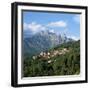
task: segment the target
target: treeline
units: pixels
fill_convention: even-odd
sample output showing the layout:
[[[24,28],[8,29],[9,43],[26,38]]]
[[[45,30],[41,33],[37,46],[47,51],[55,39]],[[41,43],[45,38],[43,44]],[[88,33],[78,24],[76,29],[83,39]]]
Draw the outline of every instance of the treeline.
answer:
[[[43,76],[47,76],[62,75],[75,75],[80,74],[80,41],[75,41],[77,42],[73,41],[75,42],[69,42],[56,47],[49,50],[49,51],[58,50],[63,48],[67,48],[69,51],[70,52],[66,52],[64,55],[60,55],[47,59],[49,60],[45,60],[38,58],[35,60],[31,57],[27,56],[25,58],[23,64],[24,62],[23,67],[23,75],[24,77],[28,77]]]

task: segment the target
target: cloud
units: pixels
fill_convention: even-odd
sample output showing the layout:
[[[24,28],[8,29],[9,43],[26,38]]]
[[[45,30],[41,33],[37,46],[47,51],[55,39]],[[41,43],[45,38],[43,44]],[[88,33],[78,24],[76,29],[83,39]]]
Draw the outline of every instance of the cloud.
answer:
[[[81,38],[74,36],[69,36],[67,37],[77,41],[78,40]]]
[[[51,29],[50,32],[53,33],[55,32],[54,29]]]
[[[28,29],[28,24],[24,23],[23,25],[23,29],[26,30]]]
[[[24,23],[23,25],[23,29],[27,31],[28,30],[29,32],[29,30],[33,33],[35,33],[45,30],[49,29],[50,32],[54,33],[55,32],[53,28],[58,27],[66,27],[67,25],[67,23],[63,21],[51,22],[48,24],[44,25],[37,23],[33,21],[34,22],[28,23]],[[52,29],[50,29],[50,28],[51,28]]]
[[[28,24],[26,23],[24,23],[24,30],[29,30],[33,32],[34,33],[38,32],[42,30],[45,30],[46,28],[40,24],[37,24],[36,22],[32,22]]]
[[[67,25],[68,24],[64,21],[55,21],[57,22],[52,22],[47,25],[47,26],[52,27],[66,27]]]
[[[80,23],[80,15],[75,15],[73,19],[76,23]]]

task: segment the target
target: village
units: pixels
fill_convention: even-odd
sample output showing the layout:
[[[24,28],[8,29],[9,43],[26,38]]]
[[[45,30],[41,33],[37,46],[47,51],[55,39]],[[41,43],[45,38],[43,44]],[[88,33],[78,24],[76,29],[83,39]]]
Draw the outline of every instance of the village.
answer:
[[[39,55],[31,57],[33,58],[33,60],[39,59],[42,60],[48,60],[50,61],[47,62],[50,63],[51,63],[51,60],[48,59],[50,59],[51,58],[57,56],[63,55],[68,52],[70,51],[66,48],[64,48],[60,50],[55,50],[48,52],[50,51],[46,52],[41,52]]]
[[[31,56],[26,57],[24,60],[24,76],[27,77],[31,77],[46,76],[56,76],[61,75],[59,76],[64,75],[79,75],[80,73],[80,41],[74,41],[76,42],[71,42],[66,44],[58,45],[54,47],[48,48],[50,49],[46,48],[42,49]]]

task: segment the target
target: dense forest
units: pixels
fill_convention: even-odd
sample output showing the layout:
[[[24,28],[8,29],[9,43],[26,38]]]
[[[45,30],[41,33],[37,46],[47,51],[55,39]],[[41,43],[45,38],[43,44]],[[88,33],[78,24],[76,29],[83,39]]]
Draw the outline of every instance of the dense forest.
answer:
[[[31,77],[46,76],[51,76],[58,75],[56,76],[60,75],[58,76],[63,75],[76,75],[80,74],[80,40],[76,41],[75,41],[64,43],[55,47],[50,49],[43,52],[39,52],[41,53],[33,56],[29,56],[29,55],[24,56],[23,65],[23,76],[26,77]]]

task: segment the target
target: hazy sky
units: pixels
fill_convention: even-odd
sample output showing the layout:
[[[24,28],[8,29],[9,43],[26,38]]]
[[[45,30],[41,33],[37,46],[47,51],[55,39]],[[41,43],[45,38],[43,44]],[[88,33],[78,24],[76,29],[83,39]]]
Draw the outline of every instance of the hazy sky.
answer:
[[[63,13],[62,12],[60,13],[55,13],[55,12],[53,13],[43,12],[27,11],[23,11],[23,24],[24,30],[28,30],[28,31],[30,30],[31,32],[36,33],[42,30],[46,30],[48,29],[51,31],[49,32],[54,32],[58,34],[61,33],[65,33],[68,37],[72,37],[74,39],[79,39],[80,37],[80,14]]]

